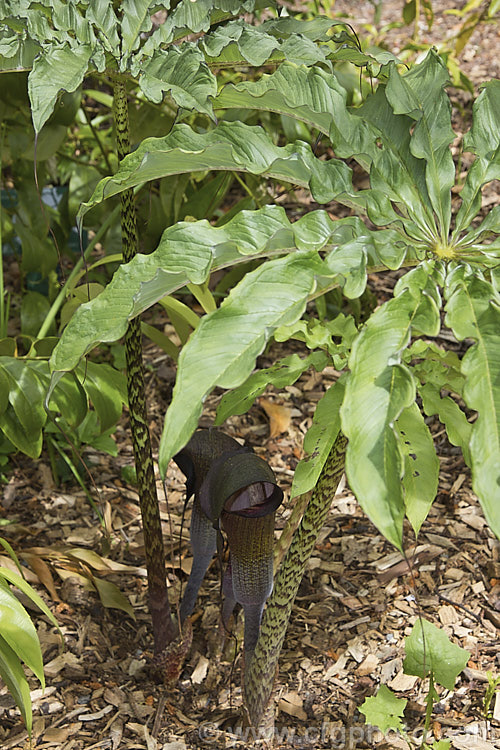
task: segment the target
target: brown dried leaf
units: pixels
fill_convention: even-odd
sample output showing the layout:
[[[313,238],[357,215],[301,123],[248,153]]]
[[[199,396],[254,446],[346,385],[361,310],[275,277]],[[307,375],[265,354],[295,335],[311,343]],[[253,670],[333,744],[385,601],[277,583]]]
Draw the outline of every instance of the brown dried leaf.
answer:
[[[291,422],[291,409],[287,406],[278,404],[268,399],[260,398],[258,401],[259,405],[263,408],[270,421],[270,432],[269,436],[271,439],[283,433],[288,432]]]
[[[290,692],[285,695],[282,698],[279,702],[279,709],[290,715],[302,720],[307,720],[307,715],[303,709],[303,702],[301,697],[295,692]]]
[[[24,558],[30,567],[36,574],[49,593],[53,601],[60,602],[61,600],[56,590],[53,577],[49,567],[43,559],[37,555],[31,554],[24,554]]]
[[[191,676],[191,681],[195,684],[200,684],[205,679],[208,669],[209,664],[209,660],[204,656],[200,656],[196,666]]]
[[[115,720],[112,724],[110,728],[110,737],[112,744],[113,750],[117,750],[121,742],[123,733],[123,721],[119,720]]]

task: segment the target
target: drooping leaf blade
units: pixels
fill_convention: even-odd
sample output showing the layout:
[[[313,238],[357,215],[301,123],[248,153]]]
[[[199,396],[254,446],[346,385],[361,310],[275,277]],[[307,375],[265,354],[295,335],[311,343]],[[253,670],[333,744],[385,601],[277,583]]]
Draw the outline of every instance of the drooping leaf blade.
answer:
[[[8,581],[15,586],[32,601],[60,632],[58,624],[54,616],[45,603],[33,588],[21,576],[14,572],[0,567],[0,577]]]
[[[404,227],[416,238],[432,239],[437,233],[425,177],[425,162],[414,155],[410,149],[413,120],[404,113],[395,111],[391,105],[388,86],[379,85],[375,92],[354,112],[362,121],[370,124],[380,143],[380,149],[376,145],[372,153],[373,162],[370,168],[370,180],[371,190],[362,192],[361,198],[366,195],[368,216],[379,225],[384,223],[384,213],[379,217],[380,207],[377,200],[379,194],[399,206],[400,211],[407,216]],[[399,74],[394,67],[393,75],[399,79]]]
[[[106,363],[87,362],[78,373],[83,387],[93,404],[100,423],[101,432],[104,432],[116,424],[122,413],[122,406],[127,403],[126,381],[122,373],[116,370]]]
[[[104,579],[93,576],[92,580],[96,588],[101,601],[104,607],[118,609],[128,614],[131,618],[135,619],[135,614],[132,606],[129,600],[115,584]]]
[[[458,339],[470,338],[477,342],[469,348],[462,361],[462,372],[467,376],[462,395],[468,407],[478,412],[478,417],[472,427],[470,442],[470,452],[473,476],[473,488],[478,497],[489,525],[496,535],[500,537],[500,506],[498,502],[500,483],[500,308],[491,284],[479,278],[466,277],[450,284],[446,309],[446,321]]]
[[[316,158],[308,145],[300,140],[282,147],[276,146],[262,128],[238,122],[222,122],[211,131],[197,133],[186,124],[177,124],[165,138],[146,138],[135,151],[123,159],[115,175],[105,178],[98,183],[89,201],[83,204],[79,213],[79,221],[93,207],[105,199],[141,184],[175,174],[213,170],[243,171],[293,183],[310,189],[318,202],[327,202],[340,193],[351,191],[351,171],[344,162],[334,159],[323,161]]]
[[[139,46],[141,34],[146,33],[151,29],[152,25],[151,15],[153,3],[149,0],[123,0],[120,4],[120,10],[122,15],[121,22],[121,29],[122,47],[121,52],[122,70],[127,63],[130,54]]]
[[[299,462],[294,473],[292,488],[290,494],[291,499],[310,491],[316,486],[318,478],[341,428],[340,419],[340,409],[344,395],[344,380],[340,379],[332,385],[318,403],[315,410],[312,424],[305,436],[303,447],[305,455]]]
[[[357,220],[346,219],[333,222],[324,211],[311,212],[292,225],[282,207],[267,206],[256,211],[242,211],[226,224],[215,228],[205,220],[197,222],[181,222],[165,230],[157,250],[148,255],[138,255],[130,263],[120,266],[109,285],[97,298],[80,306],[70,321],[52,355],[50,369],[62,371],[73,369],[83,355],[99,343],[115,341],[124,335],[128,321],[167,295],[190,283],[200,284],[206,281],[211,271],[256,257],[281,255],[296,249],[321,249],[327,245],[334,246],[364,230],[363,225]]]
[[[404,466],[403,483],[406,514],[416,535],[427,516],[437,491],[439,471],[439,462],[430,432],[416,403],[413,403],[410,407],[403,410],[396,423],[396,429],[400,432]]]
[[[29,733],[31,733],[32,725],[32,712],[30,692],[29,686],[20,661],[16,653],[0,633],[0,676],[5,683],[20,710]]]
[[[8,397],[10,406],[0,414],[0,429],[17,448],[34,459],[39,456],[42,445],[42,429],[45,424],[47,417],[43,407],[44,389],[34,370],[26,366],[18,359],[11,357],[0,357],[0,368],[9,383]]]
[[[96,27],[98,31],[99,38],[105,49],[117,57],[119,56],[119,51],[120,39],[118,33],[118,20],[111,4],[105,3],[93,3],[88,5],[85,15],[88,22]]]
[[[260,3],[256,0],[197,0],[193,2],[189,0],[181,0],[171,12],[167,21],[168,25],[172,28],[195,32],[208,31],[211,25],[246,11],[251,12],[257,3],[262,7],[273,3]]]
[[[178,373],[172,401],[167,413],[160,446],[159,459],[160,471],[165,474],[170,458],[184,446],[197,426],[204,398],[217,385],[224,388],[232,388],[244,382],[254,367],[256,358],[277,326],[298,320],[304,310],[308,296],[315,287],[317,276],[329,273],[315,251],[298,251],[292,255],[271,261],[247,274],[216,311],[203,318],[179,357]]]
[[[213,118],[212,108],[210,102],[210,97],[214,97],[217,91],[216,79],[207,66],[201,53],[194,44],[186,44],[181,47],[173,46],[166,52],[160,49],[148,60],[142,63],[140,67],[139,84],[146,97],[154,102],[161,102],[164,95],[168,93],[179,107],[204,113]]]
[[[500,179],[500,81],[494,79],[484,84],[480,93],[473,105],[473,123],[471,128],[464,138],[464,150],[476,154],[476,158],[468,172],[463,188],[459,194],[462,202],[457,215],[453,238],[459,238],[461,232],[468,230],[472,221],[480,209],[482,200],[481,188],[487,183],[495,179]],[[467,243],[467,236],[462,242]],[[473,234],[477,234],[476,228]]]
[[[361,118],[356,117],[347,107],[347,93],[335,76],[315,67],[310,68],[285,62],[271,75],[264,75],[257,81],[248,81],[236,84],[228,84],[221,90],[214,103],[215,108],[243,108],[265,110],[286,114],[304,122],[330,136],[337,155],[343,158],[355,156],[366,168],[375,153],[376,146],[374,133]]]
[[[75,91],[81,84],[88,68],[89,61],[92,55],[92,46],[84,44],[65,44],[58,45],[53,44],[34,60],[33,67],[28,80],[28,87],[31,104],[34,129],[38,133],[53,111],[57,98],[58,93],[62,90],[69,92]]]
[[[272,56],[273,51],[280,47],[280,42],[261,27],[256,27],[246,23],[243,19],[238,19],[221,26],[203,39],[202,46],[205,53],[211,58],[217,58],[217,62],[222,62],[221,54],[224,49],[227,58],[229,45],[234,45],[237,49],[240,56],[252,65],[261,66]]]
[[[0,585],[0,631],[2,636],[16,654],[34,673],[44,687],[43,663],[41,649],[37,634],[29,615],[16,597],[11,591],[9,587]],[[3,574],[4,569],[0,569],[0,575]]]
[[[428,306],[432,294],[422,294],[423,290],[434,285],[427,268],[421,266],[408,273],[402,279],[396,296],[384,304],[371,316],[353,344],[349,364],[351,372],[346,382],[346,392],[341,411],[343,432],[349,439],[346,456],[346,471],[349,482],[360,504],[381,533],[400,550],[402,545],[402,527],[405,510],[401,478],[403,474],[403,458],[400,438],[395,428],[395,423],[402,411],[413,403],[415,396],[415,384],[410,371],[401,361],[402,352],[408,345],[413,328],[435,336],[439,329],[439,309],[432,305]]]

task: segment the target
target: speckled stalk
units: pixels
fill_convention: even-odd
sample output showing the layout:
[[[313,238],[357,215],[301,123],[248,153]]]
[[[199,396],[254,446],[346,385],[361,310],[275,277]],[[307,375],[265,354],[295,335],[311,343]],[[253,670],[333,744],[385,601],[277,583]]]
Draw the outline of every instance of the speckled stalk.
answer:
[[[276,575],[273,589],[262,618],[259,637],[252,658],[245,660],[244,689],[244,700],[252,726],[259,727],[264,719],[272,693],[280,653],[285,636],[294,600],[304,573],[307,562],[312,553],[319,533],[324,524],[334,495],[344,471],[346,439],[340,432],[331,450],[289,549]]]
[[[125,337],[129,412],[144,536],[150,612],[151,612],[155,655],[161,654],[178,633],[171,617],[166,582],[164,547],[148,425],[144,380],[140,321],[137,316],[129,324]],[[130,152],[127,93],[124,80],[118,77],[114,83],[113,111],[116,131],[117,151],[120,160]],[[132,189],[121,193],[121,219],[123,262],[128,263],[137,252],[138,242],[134,196]]]

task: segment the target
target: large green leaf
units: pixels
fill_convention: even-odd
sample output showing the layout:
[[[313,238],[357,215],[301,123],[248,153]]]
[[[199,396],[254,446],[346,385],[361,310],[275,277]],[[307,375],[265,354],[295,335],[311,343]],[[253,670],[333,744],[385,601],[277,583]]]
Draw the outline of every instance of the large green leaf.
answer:
[[[116,424],[122,413],[122,406],[127,403],[126,381],[122,373],[115,370],[109,365],[105,363],[88,362],[78,370],[83,387],[93,404],[99,420],[101,432],[104,432]]]
[[[92,47],[89,45],[64,43],[59,45],[53,44],[34,60],[33,67],[28,80],[28,85],[35,131],[38,133],[53,111],[58,95],[61,90],[72,92],[78,88],[87,72],[89,61],[92,55]]]
[[[59,631],[62,636],[62,634],[54,616],[45,603],[32,587],[25,579],[16,573],[6,568],[0,568],[0,577],[8,581],[15,586],[37,606],[41,611],[52,623]]]
[[[294,473],[292,488],[290,495],[291,499],[312,490],[316,485],[318,478],[340,430],[340,409],[344,395],[344,379],[342,378],[329,388],[317,405],[314,413],[313,422],[305,436],[303,446],[305,455],[299,462]]]
[[[347,93],[334,75],[326,72],[317,67],[310,68],[289,63],[284,63],[271,75],[264,75],[256,82],[249,81],[225,86],[214,101],[215,108],[244,108],[273,111],[288,115],[304,122],[330,136],[337,156],[344,158],[354,157],[367,168],[376,151],[376,135],[363,119],[355,116],[346,106]]]
[[[462,361],[462,371],[466,377],[463,396],[468,407],[478,412],[478,417],[472,427],[470,449],[473,477],[473,488],[478,497],[489,525],[496,535],[500,537],[500,505],[498,501],[500,488],[500,306],[491,284],[479,278],[461,275],[457,277],[451,276],[446,307],[446,322],[459,340],[469,338],[477,342],[469,348]]]
[[[332,55],[331,38],[324,32],[333,25],[330,19],[318,17],[315,23],[291,18],[266,21],[258,26],[250,25],[242,19],[235,20],[217,28],[202,39],[201,45],[212,67],[227,67],[231,64],[246,62],[258,66],[264,64],[268,59],[277,62],[283,60],[297,64],[314,65],[318,63],[329,65],[328,58]]]
[[[10,382],[7,374],[3,370],[0,365],[0,415],[7,409],[9,402],[9,398]]]
[[[351,171],[344,162],[334,159],[322,161],[315,157],[309,145],[301,141],[281,147],[276,146],[266,132],[258,126],[250,126],[240,122],[222,122],[212,130],[204,133],[197,133],[186,124],[177,124],[165,138],[149,138],[144,140],[134,152],[121,161],[119,170],[115,174],[100,181],[88,202],[83,204],[79,214],[80,221],[87,211],[105,199],[141,184],[170,175],[191,172],[204,172],[208,170],[237,170],[270,177],[311,189],[313,195],[318,202],[326,203],[342,192],[351,190]]]
[[[186,44],[180,47],[173,46],[166,52],[160,49],[148,60],[142,63],[140,67],[139,84],[147,98],[155,102],[161,102],[165,93],[169,93],[179,107],[195,110],[213,116],[212,108],[208,98],[217,94],[217,86],[216,79],[207,66],[201,52],[192,44]]]
[[[387,89],[387,96],[395,114],[407,114],[415,123],[410,142],[411,153],[416,157],[426,161],[426,183],[431,202],[438,219],[442,243],[447,243],[451,217],[451,191],[455,178],[455,169],[451,152],[449,146],[455,135],[451,127],[451,103],[443,88],[450,82],[446,65],[432,49],[420,64],[413,67],[403,75],[399,74],[394,64],[392,64]]]
[[[439,472],[439,461],[434,446],[432,436],[416,403],[413,403],[410,407],[403,410],[396,423],[396,428],[399,432],[401,437],[400,443],[402,450],[404,465],[403,485],[406,514],[416,535],[427,516],[437,491]]]
[[[0,416],[0,429],[17,448],[34,459],[39,456],[42,445],[42,429],[46,421],[47,416],[43,407],[44,389],[35,373],[21,361],[10,357],[0,357],[0,369],[9,381],[9,406]]]
[[[371,189],[336,197],[342,202],[363,209],[375,223],[382,226],[392,222],[400,223],[400,216],[392,209],[391,202],[398,204],[400,212],[406,217],[405,230],[419,241],[438,242],[439,236],[433,213],[433,208],[425,178],[430,170],[420,152],[416,154],[412,153],[416,114],[412,110],[407,117],[391,90],[399,87],[419,90],[411,80],[411,88],[394,66],[391,72],[392,88],[380,85],[359,109],[346,106],[347,93],[338,82],[335,76],[318,68],[310,68],[283,63],[273,75],[265,75],[258,81],[226,86],[215,100],[215,107],[229,107],[271,110],[299,119],[329,135],[336,155],[345,158],[354,157],[370,174]],[[438,77],[441,120],[447,115],[447,134],[451,133],[448,98],[442,89],[442,82]],[[434,57],[418,66],[421,77],[432,74]],[[442,158],[447,165],[447,154],[451,158],[446,140]],[[422,106],[428,115],[429,104],[426,99]],[[437,139],[436,131],[430,135],[434,146]]]
[[[43,663],[41,649],[37,634],[29,615],[19,601],[7,586],[0,585],[0,632],[2,636],[16,654],[34,673],[44,687]]]
[[[468,172],[460,197],[462,202],[457,215],[453,238],[458,240],[461,232],[469,229],[472,220],[476,215],[481,207],[482,197],[481,189],[484,184],[500,177],[500,80],[493,80],[483,85],[481,92],[473,104],[473,123],[471,129],[464,138],[464,150],[476,153],[476,158]],[[463,241],[467,243],[467,235]]]
[[[32,67],[33,61],[40,50],[39,44],[32,40],[26,39],[22,39],[16,34],[8,39],[4,37],[0,42],[0,71],[6,71],[27,70]]]
[[[181,0],[169,15],[166,25],[172,28],[195,32],[208,31],[211,24],[232,16],[236,16],[243,12],[251,12],[256,5],[256,0],[197,0],[193,2],[189,0]],[[273,3],[263,3],[268,6]]]
[[[433,680],[441,684],[449,690],[453,690],[457,676],[465,667],[470,657],[470,653],[450,641],[445,632],[426,620],[419,618],[416,622],[409,637],[405,638],[405,645],[406,657],[404,661],[404,670],[406,674],[412,674],[424,678],[432,674]]]
[[[0,676],[5,683],[20,710],[29,733],[31,733],[32,725],[32,712],[29,686],[21,663],[16,653],[11,647],[5,638],[0,633]]]
[[[206,281],[211,271],[246,261],[250,257],[272,256],[292,252],[296,248],[307,250],[333,247],[363,231],[370,236],[363,224],[355,219],[332,221],[325,211],[313,211],[292,225],[282,207],[268,206],[256,211],[242,211],[222,227],[214,227],[205,220],[197,222],[181,222],[165,230],[157,250],[149,255],[138,255],[129,263],[120,267],[102,294],[90,302],[80,306],[64,331],[51,357],[51,369],[62,371],[73,369],[83,355],[99,343],[115,341],[124,335],[128,321],[164,297],[189,283],[200,284]]]
[[[399,206],[401,212],[408,217],[404,228],[417,238],[431,239],[437,236],[436,228],[425,180],[425,163],[414,156],[410,148],[411,130],[415,121],[403,114],[395,113],[388,100],[388,87],[379,85],[377,89],[356,112],[361,120],[370,124],[381,144],[381,148],[376,147],[372,155],[373,162],[370,171],[371,191],[363,191],[367,205],[368,216],[379,225],[384,223],[384,215],[379,217],[380,209],[377,196],[382,196]],[[399,73],[394,69],[394,76],[398,77]]]
[[[244,59],[252,65],[261,66],[271,57],[274,50],[278,49],[280,45],[278,40],[264,31],[263,27],[255,27],[245,23],[242,18],[222,26],[204,39],[202,45],[205,52],[209,57],[218,58],[223,50],[231,44],[236,46]]]
[[[155,4],[148,0],[123,0],[120,4],[120,10],[122,15],[121,24],[121,35],[122,41],[121,58],[121,69],[124,70],[125,66],[132,51],[136,49],[140,44],[141,34],[149,32],[152,26],[151,15]]]
[[[0,430],[21,451],[34,458],[38,457],[42,448],[43,430],[47,421],[47,414],[44,405],[50,384],[49,362],[42,360],[20,359],[4,356],[0,359],[0,383],[4,385],[0,407]],[[88,396],[92,401],[97,414],[102,433],[113,426],[121,415],[122,404],[126,402],[126,388],[124,376],[106,364],[90,362],[80,368],[78,375],[68,373],[58,381],[58,387],[51,391],[48,409],[59,413],[66,424],[75,429],[84,419],[88,412]]]
[[[315,251],[298,251],[293,254],[266,263],[250,273],[235,287],[217,310],[203,318],[179,357],[178,372],[171,405],[167,411],[159,452],[160,472],[164,475],[171,457],[184,447],[197,425],[205,397],[215,387],[232,388],[243,383],[255,366],[255,360],[278,325],[289,324],[300,318],[305,308],[308,296],[315,288],[317,276],[328,276],[328,270]]]
[[[27,612],[9,588],[7,581],[15,586],[25,595],[31,599],[58,629],[61,632],[53,615],[45,603],[28,583],[19,574],[0,566],[0,676],[4,681],[22,713],[28,732],[31,732],[32,720],[31,702],[29,687],[21,663],[21,659],[34,672],[44,688],[45,684],[41,649],[35,629]]]
[[[85,418],[88,412],[88,402],[85,390],[82,385],[78,377],[73,373],[68,373],[68,376],[63,377],[59,382],[57,388],[53,391],[51,399],[49,403],[49,409],[60,413],[63,418],[70,426],[75,427],[79,425]],[[35,363],[38,375],[40,378],[40,371],[43,370],[43,381],[47,392],[50,385],[50,373],[48,362]],[[85,383],[86,372],[80,374],[81,381]]]
[[[118,32],[118,20],[115,14],[112,4],[105,2],[96,2],[88,5],[86,9],[86,18],[90,24],[94,25],[98,33],[100,41],[107,52],[117,55],[119,51],[120,40]]]
[[[410,407],[415,397],[415,385],[410,371],[401,361],[402,352],[408,345],[413,329],[435,336],[439,330],[439,309],[433,299],[436,292],[430,266],[421,266],[406,274],[396,291],[396,295],[372,314],[353,345],[349,362],[351,372],[346,382],[346,392],[341,412],[343,431],[349,440],[346,457],[346,471],[350,485],[364,510],[383,535],[401,550],[402,544],[402,527],[405,510],[403,486],[401,482],[405,470],[401,440],[395,424],[404,409]]]

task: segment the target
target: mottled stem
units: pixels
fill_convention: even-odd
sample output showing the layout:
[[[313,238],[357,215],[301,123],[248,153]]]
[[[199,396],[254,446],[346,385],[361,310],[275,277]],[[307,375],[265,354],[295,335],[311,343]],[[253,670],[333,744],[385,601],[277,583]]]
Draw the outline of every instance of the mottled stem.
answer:
[[[346,438],[339,433],[322,470],[307,507],[287,553],[276,575],[273,591],[267,603],[260,627],[260,634],[252,658],[245,661],[244,696],[251,724],[257,728],[262,721],[269,703],[273,688],[279,655],[283,644],[293,604],[309,558],[312,553],[319,533],[324,524],[335,492],[344,471]]]
[[[148,583],[149,603],[152,619],[155,655],[161,654],[169,643],[176,637],[177,631],[171,616],[167,593],[164,548],[149,431],[145,392],[140,323],[139,317],[135,317],[129,323],[125,338],[129,414],[137,477],[137,482],[143,527]],[[130,151],[129,138],[128,105],[125,83],[122,78],[116,78],[114,84],[113,112],[115,124],[118,158],[123,159]],[[121,192],[121,219],[123,262],[128,263],[137,252],[138,241],[134,195],[132,189]]]

